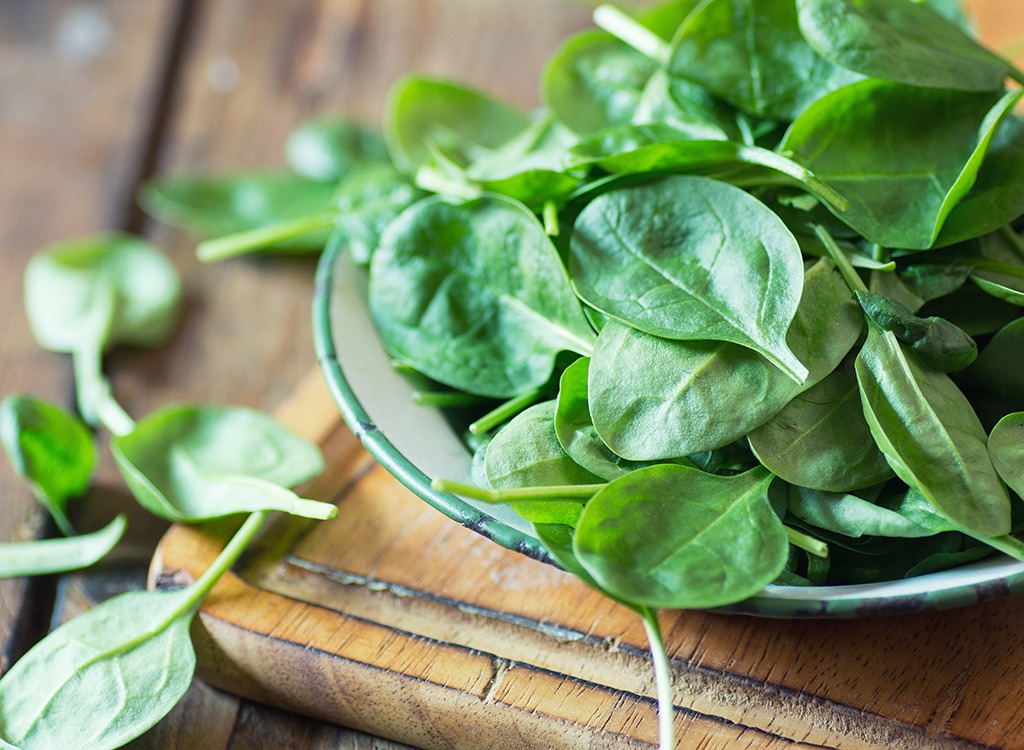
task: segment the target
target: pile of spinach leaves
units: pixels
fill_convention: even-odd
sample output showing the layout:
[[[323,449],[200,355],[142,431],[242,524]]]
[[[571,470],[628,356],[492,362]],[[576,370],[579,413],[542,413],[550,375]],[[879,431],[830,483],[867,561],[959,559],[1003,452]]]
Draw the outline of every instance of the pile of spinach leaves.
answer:
[[[303,125],[288,142],[289,174],[159,179],[140,196],[154,216],[209,236],[197,253],[211,261],[253,251],[312,250],[341,245],[369,272],[369,309],[394,364],[420,382],[419,402],[476,411],[465,427],[477,486],[437,480],[437,488],[511,506],[527,519],[556,563],[642,616],[653,648],[663,747],[673,746],[670,670],[656,619],[660,608],[707,608],[737,603],[773,583],[806,586],[894,580],[957,566],[1000,551],[1024,561],[1024,505],[1024,314],[1024,122],[1016,114],[1024,73],[973,39],[964,13],[954,0],[670,0],[635,14],[602,5],[593,29],[568,38],[548,63],[540,83],[544,106],[529,113],[457,82],[410,75],[394,84],[381,134],[328,118]],[[89,315],[33,321],[42,344],[74,354],[83,415],[115,432],[113,451],[129,486],[146,507],[169,520],[196,520],[227,512],[276,508],[319,517],[322,509],[283,490],[314,468],[311,454],[286,467],[239,466],[212,438],[263,434],[254,415],[190,407],[166,409],[137,425],[114,403],[99,364],[105,346],[158,340],[176,288],[157,284],[147,309],[124,297],[134,274],[160,279],[159,263],[121,237],[54,252],[31,269],[27,297],[54,284]],[[32,748],[32,732],[59,731],[5,695],[4,686],[40,673],[46,649],[0,681],[0,737]],[[183,629],[208,583],[154,610],[146,648],[180,648]],[[53,423],[53,439],[84,446],[82,432],[45,407],[16,401],[0,422],[38,431]],[[67,499],[82,487],[91,459],[82,454],[57,487],[24,470],[63,531]],[[87,562],[120,531],[115,526],[76,552]],[[16,466],[42,466],[48,459],[29,447],[13,449]],[[117,656],[119,647],[100,638],[95,646]],[[83,263],[94,277],[79,284]]]

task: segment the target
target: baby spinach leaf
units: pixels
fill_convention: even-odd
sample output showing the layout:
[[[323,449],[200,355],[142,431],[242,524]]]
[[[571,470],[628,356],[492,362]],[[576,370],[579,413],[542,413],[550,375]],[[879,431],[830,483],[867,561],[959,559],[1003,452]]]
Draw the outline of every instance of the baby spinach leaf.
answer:
[[[144,185],[137,198],[147,213],[167,224],[187,230],[200,236],[224,236],[281,223],[330,210],[334,206],[334,184],[285,173],[255,173],[205,177],[184,176],[160,177]],[[322,249],[328,234],[326,229],[318,228],[270,245],[268,249],[306,251]]]
[[[1001,91],[1006,76],[1021,77],[1011,64],[978,44],[959,27],[923,3],[910,0],[797,0],[800,29],[809,44],[822,56],[843,67],[869,76],[918,86],[976,91]]]
[[[852,358],[847,358],[839,367],[813,387],[796,396],[780,412],[748,435],[750,447],[763,465],[785,481],[807,488],[835,492],[844,492],[874,485],[891,477],[892,471],[874,442],[863,414]]]
[[[938,372],[954,372],[967,368],[977,357],[977,346],[974,340],[962,330],[948,321],[937,317],[919,318],[903,305],[888,297],[871,292],[858,291],[856,296],[868,317],[883,330],[893,332],[898,339],[911,346],[922,362]]]
[[[630,123],[640,103],[647,82],[658,67],[655,62],[608,33],[594,30],[581,32],[568,38],[548,61],[541,79],[542,92],[545,104],[561,123],[579,135],[588,135],[612,126]]]
[[[46,508],[63,534],[69,536],[75,533],[67,516],[69,501],[87,492],[96,458],[96,452],[92,434],[78,418],[44,401],[30,397],[11,395],[0,402],[0,440],[14,470],[28,482],[36,499]]]
[[[574,462],[563,450],[555,433],[555,401],[547,401],[530,407],[517,416],[497,433],[488,445],[485,460],[485,468],[488,484],[492,489],[600,484],[602,480]],[[554,501],[516,502],[512,507],[531,523],[562,524],[575,525],[583,506],[581,502],[572,500]]]
[[[615,453],[631,460],[655,460],[691,455],[730,444],[779,412],[793,398],[822,379],[838,366],[860,335],[863,325],[862,315],[830,260],[821,260],[807,272],[799,308],[786,340],[810,372],[801,385],[752,350],[728,342],[674,341],[653,336],[612,321],[600,333],[590,365],[590,409],[596,431]]]
[[[109,553],[121,538],[126,526],[125,515],[120,515],[99,531],[66,538],[41,540],[29,542],[0,544],[0,578],[35,575],[45,575],[75,570],[93,565]]]
[[[1024,318],[1018,318],[1000,329],[982,350],[974,364],[966,373],[972,382],[976,383],[1014,410],[1024,408],[1024,369],[1019,364],[1024,361]]]
[[[437,198],[422,201],[398,217],[386,230],[370,267],[369,306],[381,338],[391,354],[436,380],[469,393],[507,399],[545,383],[550,378],[558,351],[567,350],[589,355],[594,335],[569,284],[568,277],[553,245],[535,216],[519,203],[495,195],[456,205]]]
[[[995,135],[971,189],[950,213],[936,242],[936,246],[946,246],[993,232],[1024,214],[1024,122],[1019,117],[1012,115],[1007,118]]]
[[[613,481],[596,493],[586,505],[572,540],[577,558],[602,588],[630,602],[655,607],[680,608],[705,608],[737,602],[755,594],[779,575],[787,560],[788,544],[784,528],[768,502],[767,492],[773,476],[761,468],[731,478],[709,475],[692,468],[672,465],[659,465],[638,470]]]
[[[806,379],[807,369],[786,344],[786,332],[795,315],[803,284],[801,255],[797,243],[780,219],[761,203],[738,188],[704,178],[678,175],[651,185],[605,193],[588,205],[576,219],[570,249],[570,270],[574,287],[584,301],[609,315],[653,335],[674,339],[729,341],[758,351],[796,380]]]
[[[710,96],[706,90],[691,82],[668,75],[664,70],[657,70],[648,81],[630,121],[633,125],[658,124],[670,127],[678,134],[696,140],[724,140],[734,137],[738,139],[741,134],[735,123],[735,111]]]
[[[989,436],[988,447],[992,462],[1000,477],[1018,495],[1024,498],[1024,412],[1014,412],[1003,417],[996,425]]]
[[[889,538],[914,538],[930,536],[944,529],[936,530],[916,524],[909,518],[899,512],[879,506],[853,494],[808,489],[794,486],[790,488],[788,511],[794,516],[815,527],[856,539],[866,536],[877,536]]]
[[[338,510],[329,504],[303,499],[286,489],[309,479],[323,471],[323,459],[317,447],[287,430],[263,413],[243,408],[178,406],[164,408],[139,422],[133,433],[113,439],[112,448],[119,469],[135,498],[149,511],[167,520],[192,522],[258,510],[278,510],[306,517],[322,519],[335,516]]]
[[[889,248],[928,249],[935,243],[947,217],[972,186],[996,132],[1024,92],[1001,94],[918,88],[871,79],[840,89],[816,101],[793,123],[779,148],[849,200],[849,207],[836,215],[870,241]]]
[[[918,313],[924,317],[936,316],[948,320],[969,335],[976,336],[994,333],[1020,316],[1020,309],[983,291],[975,284],[968,284],[948,295],[929,301]]]
[[[860,76],[837,66],[821,57],[806,43],[798,27],[796,9],[792,0],[711,0],[703,3],[686,18],[674,38],[667,68],[670,74],[699,83],[715,95],[748,113],[780,120],[792,120],[810,104],[828,92],[857,80]]]
[[[113,750],[136,738],[166,715],[175,705],[191,684],[196,659],[188,631],[197,607],[220,577],[229,569],[262,525],[266,514],[258,512],[249,517],[204,575],[188,588],[170,592],[129,592],[108,600],[63,625],[30,649],[0,680],[0,735],[24,750],[59,748],[87,748],[91,750]]]
[[[368,266],[372,254],[379,243],[380,237],[387,225],[406,208],[427,195],[389,165],[384,163],[353,167],[339,187],[335,197],[337,214],[334,218],[335,229],[331,239],[345,245],[355,263]]]
[[[897,475],[909,485],[918,489],[942,513],[966,531],[996,537],[1006,534],[1010,531],[1010,508],[1009,497],[989,458],[985,433],[970,403],[948,376],[925,367],[914,353],[903,349],[894,334],[870,324],[867,339],[858,356],[856,366],[865,415],[876,442]]]
[[[971,280],[980,288],[988,294],[1016,306],[1024,306],[1024,291],[1013,287],[1010,283],[1004,280],[1004,284],[980,274],[976,273],[971,275]],[[1017,284],[1022,283],[1018,279]]]
[[[530,123],[526,116],[514,108],[479,91],[447,81],[416,76],[407,76],[395,83],[390,92],[385,112],[384,135],[392,161],[399,171],[414,175],[422,166],[434,163],[436,153],[463,167],[488,151],[499,147],[521,133]]]
[[[302,124],[290,133],[286,142],[285,151],[289,166],[297,173],[310,179],[331,183],[336,183],[354,169],[373,163],[388,163],[387,148],[380,134],[368,128],[353,122],[326,117],[319,117]]]
[[[128,234],[109,233],[53,244],[34,256],[27,266],[25,276],[25,303],[30,325],[39,344],[48,350],[71,353],[87,349],[101,350],[116,343],[144,346],[156,346],[164,341],[176,323],[181,290],[178,274],[165,255],[145,240]]]

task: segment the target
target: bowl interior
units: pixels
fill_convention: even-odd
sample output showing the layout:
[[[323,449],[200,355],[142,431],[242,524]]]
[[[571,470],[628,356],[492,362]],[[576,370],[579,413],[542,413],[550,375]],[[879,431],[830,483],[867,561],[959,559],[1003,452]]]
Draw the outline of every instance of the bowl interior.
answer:
[[[552,562],[528,524],[507,506],[493,505],[436,491],[429,485],[435,476],[470,483],[471,454],[449,422],[434,408],[418,406],[412,402],[413,386],[392,367],[373,326],[366,303],[366,271],[353,263],[339,245],[326,250],[319,265],[314,309],[314,334],[322,369],[344,419],[371,454],[404,485],[439,511],[499,544],[548,563]],[[876,614],[904,613],[961,606],[1001,596],[1024,588],[1024,565],[999,554],[963,567],[903,580],[854,585],[805,587],[771,585],[755,597],[719,611],[781,617],[849,617]]]

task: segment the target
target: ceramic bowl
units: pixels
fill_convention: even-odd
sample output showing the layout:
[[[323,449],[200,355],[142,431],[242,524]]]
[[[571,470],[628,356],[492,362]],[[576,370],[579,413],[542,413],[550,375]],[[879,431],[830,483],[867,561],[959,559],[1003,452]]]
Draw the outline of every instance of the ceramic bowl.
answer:
[[[377,335],[366,304],[367,271],[353,264],[340,246],[328,247],[319,264],[314,310],[314,333],[320,365],[344,419],[369,452],[399,481],[437,510],[498,544],[544,562],[553,564],[527,523],[508,507],[493,505],[435,491],[430,482],[436,476],[470,483],[471,454],[449,422],[435,409],[412,404],[413,387],[393,369]],[[718,611],[778,617],[850,617],[953,608],[1005,595],[1024,588],[1024,564],[998,554],[988,559],[954,569],[903,580],[854,585],[805,587],[769,585],[758,595]]]

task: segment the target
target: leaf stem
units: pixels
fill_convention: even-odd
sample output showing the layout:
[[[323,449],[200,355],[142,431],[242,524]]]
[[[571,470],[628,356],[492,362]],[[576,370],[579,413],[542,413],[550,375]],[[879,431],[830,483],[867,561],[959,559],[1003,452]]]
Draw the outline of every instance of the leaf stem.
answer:
[[[790,544],[803,550],[814,556],[821,558],[827,558],[829,552],[827,544],[787,525],[783,525]]]
[[[846,211],[849,207],[849,201],[817,177],[808,169],[781,154],[756,146],[740,145],[737,150],[737,155],[742,162],[765,167],[787,175],[798,181],[815,194],[830,204],[839,211]]]
[[[639,610],[646,631],[654,668],[658,708],[659,730],[659,750],[675,750],[674,724],[674,705],[672,691],[671,665],[666,651],[657,616],[657,610],[645,607]]]
[[[825,247],[830,257],[837,266],[844,279],[853,292],[867,292],[868,288],[858,274],[845,254],[835,241],[827,229],[820,225],[814,224],[812,228],[815,234]]]
[[[79,409],[85,422],[94,427],[102,424],[115,436],[124,436],[135,430],[135,422],[115,399],[109,381],[102,373],[102,353],[97,347],[86,347],[71,354]]]
[[[597,26],[660,65],[667,65],[671,55],[671,49],[669,45],[631,16],[613,5],[604,4],[597,7],[593,14],[593,21]]]
[[[558,205],[554,200],[549,200],[544,203],[543,210],[543,224],[545,229],[545,233],[550,237],[557,237],[560,233],[558,210]]]
[[[264,523],[268,516],[268,511],[260,511],[250,514],[239,529],[210,566],[196,582],[191,585],[192,594],[188,599],[186,608],[195,606],[202,601],[221,577],[236,561],[242,554]]]
[[[527,391],[505,402],[470,424],[468,428],[471,434],[478,435],[488,432],[515,416],[538,400],[544,392],[540,387]]]
[[[437,491],[456,494],[490,503],[509,503],[531,501],[586,500],[607,485],[603,484],[589,485],[572,485],[499,489],[489,489],[441,478],[433,479],[431,487]]]
[[[261,227],[200,242],[196,250],[196,257],[203,262],[215,262],[227,259],[265,248],[273,244],[303,236],[317,230],[333,225],[338,213],[335,209],[288,220]]]
[[[455,408],[475,405],[480,403],[482,397],[458,391],[413,391],[411,399],[415,405],[436,408]]]

